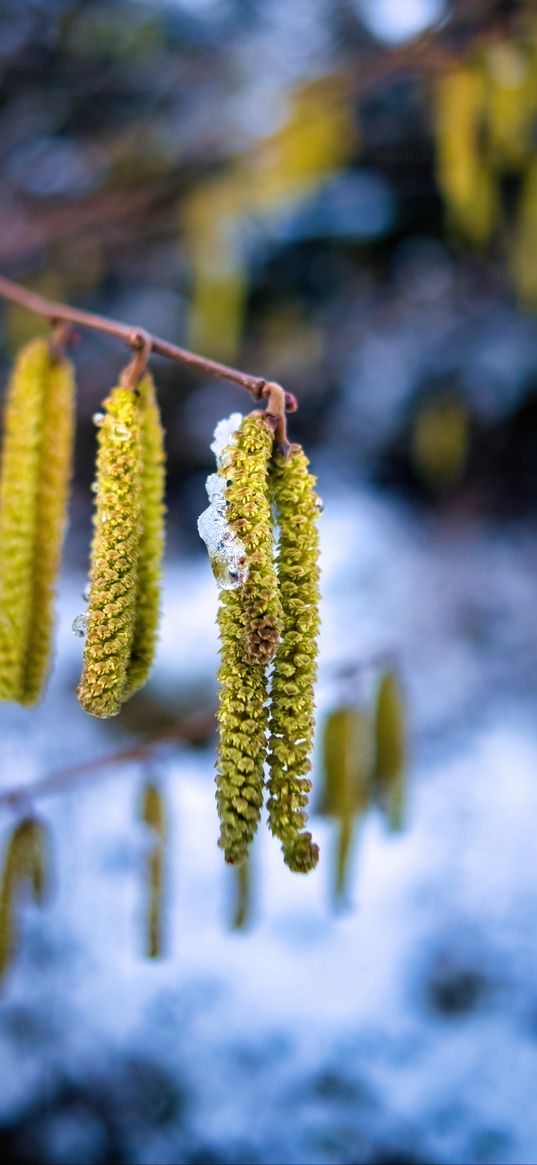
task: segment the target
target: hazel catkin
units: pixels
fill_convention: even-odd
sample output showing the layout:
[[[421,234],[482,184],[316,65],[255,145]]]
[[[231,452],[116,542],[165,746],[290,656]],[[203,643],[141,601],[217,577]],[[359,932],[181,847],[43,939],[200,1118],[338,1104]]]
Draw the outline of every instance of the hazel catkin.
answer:
[[[128,699],[145,684],[154,660],[160,611],[160,591],[161,565],[165,542],[164,515],[165,462],[164,437],[154,383],[150,374],[146,372],[137,390],[140,430],[141,458],[141,523],[138,553],[136,608],[134,631],[123,699]]]
[[[27,344],[18,355],[7,392],[0,483],[0,698],[14,700],[27,705],[34,705],[41,696],[48,672],[52,637],[54,589],[65,529],[68,493],[72,467],[74,383],[71,363],[53,353],[47,340],[37,339]]]
[[[314,685],[316,677],[317,643],[319,627],[319,599],[318,534],[317,530],[318,500],[314,491],[315,478],[308,472],[308,460],[300,446],[293,445],[288,455],[276,454],[271,479],[280,533],[277,566],[284,620],[283,637],[274,661],[271,694],[269,752],[269,826],[273,834],[281,840],[285,863],[295,872],[307,872],[318,863],[318,849],[308,832],[302,832],[307,820],[307,808],[311,782],[308,777],[314,727]]]
[[[118,714],[124,697],[135,632],[141,516],[141,445],[139,411],[136,397],[130,389],[117,385],[104,403],[104,412],[99,430],[96,478],[96,502],[90,572],[90,589],[82,676],[77,691],[77,697],[82,707],[93,716],[106,717]]]
[[[254,413],[244,419],[229,450],[224,471],[227,480],[226,509],[229,529],[242,543],[248,575],[238,588],[223,591],[218,619],[221,639],[219,727],[219,751],[217,763],[217,802],[221,823],[220,844],[229,863],[238,864],[245,860],[257,827],[262,807],[268,719],[267,700],[267,664],[279,641],[282,617],[278,585],[273,558],[273,521],[268,489],[268,465],[272,450],[273,434],[263,414]]]

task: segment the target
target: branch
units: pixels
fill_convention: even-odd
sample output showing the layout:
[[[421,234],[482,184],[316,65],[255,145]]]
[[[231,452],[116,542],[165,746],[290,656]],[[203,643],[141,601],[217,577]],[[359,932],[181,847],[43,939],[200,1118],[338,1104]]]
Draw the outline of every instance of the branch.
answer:
[[[134,349],[145,348],[149,353],[153,352],[176,362],[187,365],[216,378],[230,381],[244,388],[257,401],[261,400],[266,380],[210,359],[161,339],[139,328],[103,316],[49,300],[0,275],[0,297],[10,300],[30,311],[47,318],[51,323],[64,322],[100,331],[123,341]],[[290,411],[296,411],[296,402],[292,394],[286,394],[286,408]]]
[[[69,789],[73,785],[113,767],[132,762],[142,762],[151,756],[159,746],[169,743],[197,744],[203,741],[215,726],[215,712],[212,708],[197,716],[184,721],[180,726],[176,726],[143,743],[129,746],[112,754],[70,766],[39,778],[24,785],[17,785],[0,791],[0,808],[7,807],[16,808],[36,799]]]

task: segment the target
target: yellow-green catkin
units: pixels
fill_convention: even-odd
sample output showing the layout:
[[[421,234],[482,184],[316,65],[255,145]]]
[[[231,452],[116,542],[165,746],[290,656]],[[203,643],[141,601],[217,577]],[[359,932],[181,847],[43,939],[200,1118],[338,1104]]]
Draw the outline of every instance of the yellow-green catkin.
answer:
[[[0,698],[32,705],[40,698],[48,672],[52,634],[54,589],[65,529],[68,488],[71,474],[73,425],[73,380],[71,365],[62,358],[55,358],[46,339],[36,339],[27,344],[18,355],[7,392],[0,478]]]
[[[48,389],[44,404],[42,449],[37,504],[37,521],[35,541],[35,569],[33,579],[32,615],[24,666],[21,702],[29,707],[39,700],[47,677],[52,646],[53,612],[56,579],[60,565],[72,471],[75,413],[74,407],[75,389],[72,364],[61,357],[51,361],[48,378]]]
[[[509,258],[511,274],[519,300],[525,308],[537,312],[537,159],[533,158],[523,181],[513,242]]]
[[[435,117],[437,182],[446,205],[450,225],[470,243],[478,247],[487,243],[497,222],[499,209],[495,175],[481,146],[486,112],[486,83],[479,61],[468,60],[445,71],[439,78],[436,85]]]
[[[371,788],[371,727],[369,718],[359,707],[343,706],[333,710],[327,718],[324,727],[322,745],[324,781],[318,811],[321,815],[339,817],[348,812],[354,815],[365,813],[369,803]]]
[[[135,630],[138,587],[138,566],[141,520],[141,445],[138,401],[133,391],[117,385],[104,403],[104,413],[99,431],[96,479],[96,503],[90,572],[90,587],[83,669],[77,697],[82,707],[93,716],[106,717],[118,714],[125,692]]]
[[[164,800],[160,789],[154,782],[147,782],[143,788],[141,813],[142,819],[151,831],[151,841],[147,856],[147,912],[146,953],[149,958],[159,958],[163,952],[163,904],[164,882],[164,846],[166,831],[166,816]]]
[[[405,791],[406,750],[405,733],[405,721],[403,699],[398,678],[394,671],[388,671],[380,677],[376,697],[374,719],[375,751],[374,764],[374,782],[379,803],[392,829],[399,830],[403,822]]]
[[[273,432],[263,413],[253,413],[245,418],[237,435],[231,466],[223,471],[230,481],[226,493],[227,516],[230,527],[245,547],[248,576],[241,589],[241,598],[244,614],[244,656],[247,663],[254,665],[267,665],[274,657],[282,634],[283,614],[274,559],[274,538],[271,501],[268,485],[268,474],[273,442]]]
[[[325,721],[323,736],[323,759],[324,783],[319,811],[325,815],[336,817],[338,822],[333,868],[334,872],[334,899],[338,905],[346,898],[357,818],[365,813],[369,804],[371,789],[371,726],[368,716],[357,707],[344,706],[334,710]]]
[[[140,422],[142,467],[141,472],[141,525],[138,560],[138,576],[135,626],[123,700],[127,699],[142,687],[147,680],[155,656],[160,609],[161,566],[165,540],[164,519],[165,460],[164,437],[154,383],[150,374],[146,373],[137,388]]]
[[[485,52],[484,63],[487,86],[487,129],[491,155],[496,168],[505,172],[519,172],[533,152],[532,136],[537,104],[537,81],[535,67],[530,55],[522,45],[503,37],[488,44]]]
[[[42,904],[46,896],[48,868],[47,841],[43,825],[36,818],[26,818],[18,824],[12,832],[7,844],[0,881],[0,980],[15,957],[18,944],[18,898],[21,887],[28,886],[35,901]]]
[[[439,493],[446,491],[458,484],[464,473],[468,459],[470,444],[470,419],[464,403],[459,397],[451,394],[425,402],[415,418],[411,439],[412,458],[417,473],[431,489]]]
[[[292,446],[289,456],[276,455],[271,478],[280,531],[277,565],[284,619],[283,638],[275,658],[272,678],[269,753],[270,772],[268,809],[270,830],[281,840],[285,862],[295,872],[307,872],[318,863],[318,850],[309,832],[302,832],[307,820],[307,806],[311,783],[308,777],[314,728],[314,687],[317,671],[317,643],[319,627],[318,500],[314,491],[315,479],[308,471],[308,460],[300,446]]]
[[[266,734],[268,724],[266,668],[278,642],[281,628],[281,611],[273,557],[273,533],[272,512],[268,489],[268,466],[273,444],[273,432],[262,414],[254,413],[244,419],[230,449],[230,459],[224,470],[228,483],[226,494],[227,518],[230,528],[243,544],[248,577],[239,588],[222,592],[218,619],[221,642],[221,662],[218,676],[220,692],[219,713],[219,751],[217,763],[216,796],[221,824],[219,843],[229,863],[238,864],[245,860],[257,827],[263,802],[264,766],[267,745]]]

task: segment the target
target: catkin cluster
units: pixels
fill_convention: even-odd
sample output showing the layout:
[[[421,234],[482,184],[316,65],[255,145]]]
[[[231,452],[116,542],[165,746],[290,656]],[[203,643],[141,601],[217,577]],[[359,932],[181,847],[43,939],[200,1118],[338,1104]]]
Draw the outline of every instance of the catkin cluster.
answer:
[[[159,611],[159,582],[164,539],[163,518],[164,458],[161,423],[152,379],[147,373],[135,391],[120,384],[114,388],[104,403],[99,430],[96,476],[96,500],[90,572],[86,636],[82,676],[76,693],[81,706],[92,715],[106,717],[117,715],[123,703],[145,682],[154,658]]]
[[[226,477],[227,538],[238,539],[244,550],[246,577],[236,588],[223,590],[218,620],[221,640],[219,739],[216,786],[221,827],[220,842],[229,863],[244,863],[260,817],[264,799],[266,763],[269,768],[269,829],[281,841],[285,861],[292,870],[305,873],[316,865],[319,851],[304,828],[310,783],[308,777],[314,725],[314,690],[319,620],[317,502],[307,460],[300,446],[291,446],[287,455],[273,455],[274,432],[267,415],[256,412],[245,418],[227,451],[220,473]],[[274,518],[279,527],[279,549],[275,555]]]

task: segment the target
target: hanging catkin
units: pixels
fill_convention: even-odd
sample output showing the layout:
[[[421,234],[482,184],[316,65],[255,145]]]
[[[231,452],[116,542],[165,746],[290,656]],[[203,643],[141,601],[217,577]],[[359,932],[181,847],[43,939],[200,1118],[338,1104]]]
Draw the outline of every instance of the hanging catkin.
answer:
[[[0,698],[32,705],[40,698],[48,670],[52,633],[54,586],[60,559],[66,520],[66,510],[72,463],[74,385],[71,365],[64,359],[53,354],[47,340],[37,339],[26,345],[18,355],[7,392],[0,484]]]
[[[217,764],[217,802],[221,823],[220,843],[228,862],[237,864],[245,860],[259,821],[263,798],[266,733],[268,723],[266,666],[278,642],[281,625],[281,609],[273,557],[273,527],[267,475],[274,435],[263,414],[254,413],[245,418],[230,449],[229,462],[223,471],[227,479],[226,512],[229,530],[242,542],[248,575],[240,587],[222,592],[218,619],[221,639],[219,730],[219,752]]]
[[[35,902],[42,904],[46,897],[48,877],[48,841],[44,827],[36,818],[28,817],[19,822],[10,835],[6,848],[2,870],[0,876],[0,980],[12,961],[17,949],[19,924],[18,911],[18,898],[21,887],[28,886]]]
[[[314,683],[316,678],[317,642],[319,626],[319,601],[318,534],[317,530],[318,500],[314,492],[315,479],[308,471],[308,460],[300,446],[293,445],[288,456],[276,454],[271,478],[280,532],[277,565],[284,619],[283,638],[275,657],[271,693],[269,756],[270,771],[268,808],[270,829],[281,841],[286,864],[295,872],[307,872],[318,863],[318,849],[308,832],[302,832],[307,820],[307,806],[311,783],[307,776],[311,768],[310,756],[314,727]]]
[[[90,569],[90,590],[82,677],[77,692],[77,698],[84,709],[95,716],[108,717],[118,714],[124,697],[135,631],[141,515],[141,444],[138,400],[130,389],[117,385],[104,403],[104,412],[98,435],[98,450],[96,476],[96,505]]]
[[[32,705],[38,701],[47,677],[51,652],[54,588],[60,564],[72,468],[72,455],[74,439],[74,379],[72,365],[64,359],[59,358],[51,362],[48,377],[48,389],[44,404],[42,448],[37,502],[32,614],[24,666],[21,702],[26,705]]]
[[[161,565],[165,539],[164,520],[165,455],[164,448],[164,437],[154,383],[150,374],[146,372],[137,389],[140,425],[142,468],[141,473],[141,525],[138,558],[138,573],[135,626],[123,700],[127,699],[142,687],[147,680],[155,655],[160,608],[160,589]]]

